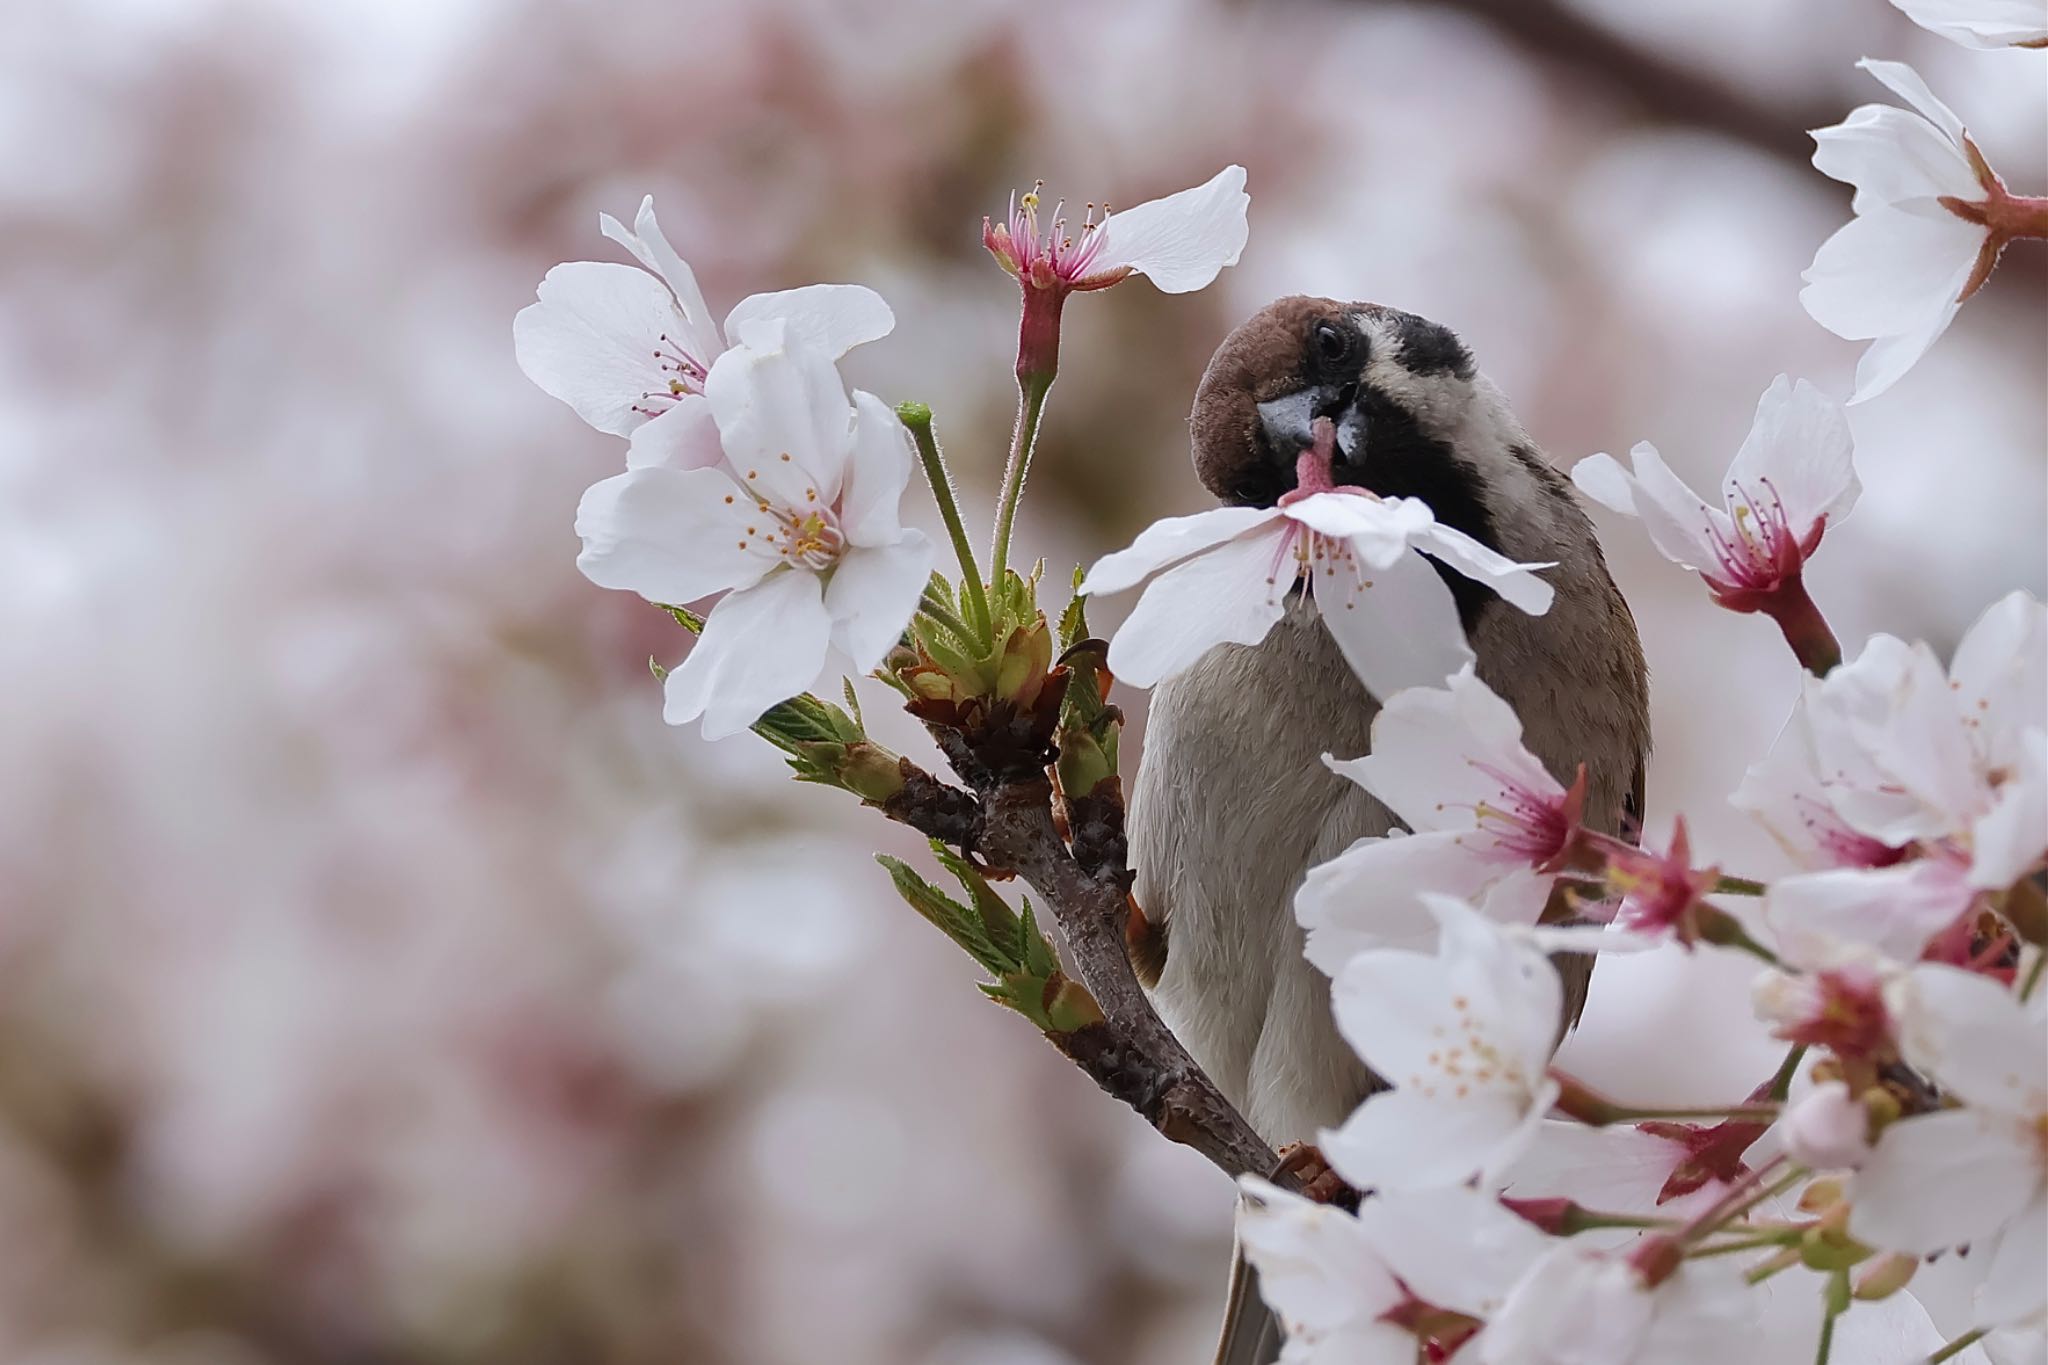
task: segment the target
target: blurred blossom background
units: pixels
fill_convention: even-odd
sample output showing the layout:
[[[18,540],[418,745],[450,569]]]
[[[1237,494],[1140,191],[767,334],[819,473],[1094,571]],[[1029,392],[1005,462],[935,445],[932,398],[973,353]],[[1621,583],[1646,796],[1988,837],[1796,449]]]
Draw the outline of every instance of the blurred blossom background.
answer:
[[[1244,261],[1203,294],[1166,298],[1139,282],[1076,303],[1021,535],[1056,581],[1158,516],[1200,508],[1182,424],[1201,366],[1227,328],[1276,294],[1307,291],[1398,304],[1457,327],[1559,464],[1645,439],[1710,489],[1781,369],[1846,394],[1856,351],[1804,317],[1797,274],[1847,213],[1848,191],[1809,168],[1804,132],[1884,93],[1850,64],[1864,53],[1916,61],[2019,191],[2048,183],[2041,55],[1965,52],[1917,29],[1880,0],[1456,0],[1440,4],[738,0],[59,0],[0,12],[0,1069],[0,1360],[45,1365],[843,1362],[847,1365],[1172,1365],[1206,1358],[1224,1284],[1231,1192],[1222,1177],[1145,1129],[971,985],[970,964],[895,901],[869,854],[915,845],[830,792],[792,786],[766,746],[666,729],[647,662],[685,647],[665,616],[576,573],[573,506],[624,451],[523,380],[509,322],[555,261],[622,258],[596,228],[649,193],[719,311],[746,293],[821,279],[872,284],[896,307],[897,333],[849,360],[854,383],[934,406],[957,473],[985,516],[1010,426],[1015,289],[979,248],[980,219],[1042,175],[1050,194],[1131,204],[1245,163],[1254,207]],[[1853,414],[1866,497],[1821,553],[1812,582],[1847,647],[1882,629],[1949,646],[1979,609],[2015,585],[2042,592],[2048,259],[2025,243],[1905,382]],[[1786,716],[1798,672],[1767,621],[1719,612],[1630,525],[1601,520],[1656,674],[1651,831],[1684,809],[1708,854],[1743,872],[1775,872],[1775,853],[1723,800]],[[1772,1060],[1760,1038],[1702,1036],[1704,1006],[1741,999],[1748,975],[1655,958],[1605,967],[1575,1057],[1586,1074],[1650,1101],[1740,1094]],[[897,745],[925,751],[876,690],[869,714]]]

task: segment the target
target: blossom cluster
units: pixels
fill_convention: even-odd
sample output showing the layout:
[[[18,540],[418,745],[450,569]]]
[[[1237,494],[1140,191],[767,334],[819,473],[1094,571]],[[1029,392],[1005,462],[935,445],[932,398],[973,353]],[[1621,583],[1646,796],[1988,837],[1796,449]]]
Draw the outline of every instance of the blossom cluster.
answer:
[[[665,718],[719,738],[752,727],[784,749],[798,773],[888,809],[921,774],[868,740],[849,681],[847,711],[815,697],[831,679],[874,676],[987,776],[970,736],[996,737],[1022,769],[1052,762],[1077,858],[1076,802],[1119,798],[1108,679],[1151,687],[1224,645],[1256,645],[1301,601],[1380,706],[1369,753],[1326,758],[1402,822],[1310,870],[1294,902],[1310,961],[1328,976],[1337,1028],[1384,1086],[1319,1143],[1331,1170],[1365,1196],[1354,1213],[1245,1177],[1239,1233],[1295,1362],[1458,1360],[1500,1365],[1778,1359],[1803,1331],[1826,1359],[1865,1359],[1886,1332],[1950,1359],[1981,1342],[2004,1362],[2048,1355],[2048,893],[2048,612],[2019,592],[1989,607],[1945,663],[1930,646],[1878,634],[1848,659],[1805,584],[1805,566],[1860,495],[1844,405],[1787,375],[1766,390],[1716,506],[1686,487],[1651,444],[1580,461],[1571,477],[1592,500],[1640,520],[1660,553],[1701,577],[1718,606],[1770,616],[1810,675],[1781,737],[1731,799],[1780,841],[1798,870],[1764,882],[1697,859],[1683,817],[1657,845],[1588,822],[1584,774],[1551,772],[1523,743],[1521,720],[1478,676],[1446,570],[1531,616],[1551,609],[1550,564],[1517,562],[1440,520],[1427,502],[1338,484],[1332,421],[1316,418],[1291,491],[1268,508],[1232,507],[1161,521],[1078,577],[1057,664],[1035,574],[1010,569],[1010,538],[1070,296],[1144,274],[1166,293],[1205,287],[1246,242],[1245,172],[1232,166],[1202,186],[1073,226],[1032,191],[982,237],[1020,290],[1019,412],[985,575],[966,536],[926,408],[846,388],[840,358],[893,329],[889,306],[863,286],[821,285],[746,298],[716,327],[693,273],[643,204],[633,226],[601,224],[638,262],[557,266],[514,327],[520,365],[594,427],[627,439],[626,469],[588,489],[575,518],[585,576],[663,606],[701,636],[666,682]],[[1845,336],[1870,339],[1851,403],[1889,388],[1932,345],[2014,236],[2048,234],[2043,202],[2012,195],[1956,118],[1907,66],[1863,64],[1917,112],[1871,105],[1818,134],[1817,167],[1856,186],[1852,221],[1819,251],[1803,298],[1813,317]],[[1758,959],[1754,1015],[1789,1050],[1750,1095],[1674,1110],[1609,1099],[1555,1065],[1566,987],[1553,955],[1637,951],[1665,945]],[[963,905],[892,863],[903,895],[997,977],[985,992],[1061,1036],[1103,1020],[1024,914],[1011,913],[971,858],[940,853],[970,895]],[[1917,21],[1975,44],[2048,40],[1998,4],[1900,0]],[[1933,1257],[1965,1261],[1972,1292],[1968,1331],[1944,1346],[1908,1284]],[[938,546],[903,520],[902,498],[921,463],[963,574],[957,586],[933,571]],[[1756,1285],[1817,1276],[1816,1311],[1787,1329],[1750,1309]],[[1081,598],[1143,589],[1094,670]]]

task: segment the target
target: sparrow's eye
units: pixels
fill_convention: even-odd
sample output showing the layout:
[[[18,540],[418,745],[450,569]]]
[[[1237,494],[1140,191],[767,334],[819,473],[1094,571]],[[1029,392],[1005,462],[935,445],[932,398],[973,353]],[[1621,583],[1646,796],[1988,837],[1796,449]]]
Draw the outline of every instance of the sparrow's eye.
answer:
[[[1315,325],[1311,340],[1313,352],[1318,365],[1327,372],[1334,371],[1352,360],[1355,350],[1355,335],[1350,330],[1329,322],[1321,322]]]

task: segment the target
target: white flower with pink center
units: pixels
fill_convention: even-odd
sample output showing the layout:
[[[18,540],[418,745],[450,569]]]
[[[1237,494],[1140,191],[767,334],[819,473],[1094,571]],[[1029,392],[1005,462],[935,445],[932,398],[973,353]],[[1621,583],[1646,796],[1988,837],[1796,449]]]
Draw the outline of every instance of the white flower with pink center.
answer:
[[[1915,967],[1895,994],[1904,1056],[1961,1106],[1905,1118],[1887,1126],[1851,1184],[1850,1234],[1873,1247],[1923,1256],[1968,1244],[1972,1266],[1983,1275],[1978,1306],[1983,1325],[2022,1323],[2048,1309],[2048,995],[2037,991],[2029,1003],[1991,978],[1931,963]]]
[[[749,327],[751,343],[726,351],[710,368],[703,399],[714,418],[723,460],[717,468],[638,468],[593,485],[578,508],[579,568],[598,585],[636,592],[654,602],[681,604],[723,591],[689,657],[667,678],[665,719],[679,725],[703,716],[706,737],[717,738],[744,730],[772,705],[815,686],[832,672],[872,670],[899,638],[926,586],[934,552],[928,537],[899,523],[899,506],[913,460],[907,433],[888,406],[864,391],[849,402],[831,358],[777,320]]]
[[[1860,847],[1822,820],[1827,837],[1807,844],[1812,871],[1775,881],[1766,900],[1766,916],[1786,941],[1802,935],[1862,942],[1903,961],[1916,958],[1990,893],[2001,893],[2048,861],[2048,613],[2026,593],[2013,593],[1986,611],[1965,635],[1946,670],[1929,646],[1876,635],[1856,659],[1809,683],[1784,756],[1774,755],[1747,779],[1737,801],[1759,811],[1781,838],[1814,802],[1823,800],[1834,821],[1866,842]]]
[[[1561,1023],[1562,985],[1556,970],[1526,934],[1515,934],[1454,898],[1432,895],[1425,903],[1441,929],[1436,954],[1381,948],[1357,953],[1331,984],[1334,1015],[1345,1040],[1391,1088],[1369,1097],[1338,1130],[1322,1133],[1320,1147],[1334,1170],[1359,1189],[1424,1189],[1463,1184],[1477,1174],[1490,1181],[1525,1151],[1560,1090],[1546,1072]]]
[[[1439,564],[1480,582],[1525,613],[1546,613],[1554,592],[1534,571],[1551,565],[1515,563],[1434,517],[1428,505],[1417,498],[1381,498],[1360,488],[1334,486],[1329,472],[1334,433],[1327,419],[1319,419],[1318,447],[1299,456],[1297,487],[1272,508],[1228,507],[1154,523],[1129,548],[1104,557],[1089,570],[1079,591],[1092,596],[1119,592],[1152,580],[1111,644],[1108,662],[1116,677],[1147,688],[1186,669],[1219,644],[1257,645],[1285,613],[1298,584],[1314,605],[1348,663],[1374,695],[1387,699],[1408,686],[1437,684],[1472,661],[1452,593],[1436,569]]]
[[[1641,442],[1631,451],[1632,470],[1603,452],[1577,463],[1571,474],[1579,489],[1605,506],[1640,518],[1654,545],[1667,558],[1700,574],[1718,603],[1735,611],[1769,613],[1791,636],[1795,628],[1811,631],[1818,619],[1801,581],[1803,566],[1817,548],[1827,527],[1847,516],[1861,491],[1852,463],[1853,443],[1842,408],[1813,385],[1780,375],[1760,399],[1753,425],[1723,480],[1723,507],[1708,505],[1671,470],[1651,443]]]
[[[1072,231],[1061,204],[1054,207],[1043,229],[1039,218],[1040,194],[1037,188],[1013,202],[1004,222],[984,221],[984,245],[1027,290],[1074,292],[1106,288],[1135,273],[1146,275],[1164,293],[1190,292],[1207,286],[1224,267],[1236,264],[1248,236],[1245,168],[1233,164],[1202,185],[1114,213],[1088,205],[1078,231]]]
[[[1532,924],[1543,909],[1579,827],[1584,791],[1582,782],[1567,790],[1523,744],[1519,718],[1467,667],[1441,688],[1411,688],[1395,695],[1374,720],[1371,753],[1358,759],[1325,762],[1378,798],[1414,832],[1360,840],[1340,855],[1311,869],[1295,900],[1296,917],[1308,932],[1307,958],[1333,975],[1358,951],[1385,946],[1428,948],[1436,931],[1421,898],[1431,892],[1479,901],[1489,915],[1504,922]]]
[[[1813,164],[1826,175],[1854,186],[1851,220],[1820,246],[1807,272],[1800,300],[1814,320],[1841,337],[1871,341],[1858,364],[1853,404],[1882,393],[1900,379],[1943,334],[1966,299],[1984,284],[2004,247],[2012,238],[2048,233],[2048,201],[2013,195],[1985,160],[1960,119],[1907,64],[1866,59],[1858,64],[1913,109],[1873,104],[1858,107],[1842,124],[1816,130]],[[1914,0],[1915,17],[1961,8],[1954,0]],[[2035,1],[2032,20],[2038,25],[2042,7]]]
[[[608,262],[570,262],[552,268],[538,288],[538,301],[519,312],[514,324],[515,353],[522,369],[541,389],[573,407],[580,417],[601,431],[629,438],[628,468],[664,465],[684,469],[715,466],[722,456],[715,422],[703,399],[708,375],[730,339],[737,344],[750,329],[775,321],[834,361],[852,347],[888,335],[894,316],[880,296],[862,286],[816,285],[748,297],[729,312],[722,331],[714,322],[691,267],[672,249],[656,220],[650,195],[629,231],[609,214],[599,217],[603,234],[625,247],[646,269]]]

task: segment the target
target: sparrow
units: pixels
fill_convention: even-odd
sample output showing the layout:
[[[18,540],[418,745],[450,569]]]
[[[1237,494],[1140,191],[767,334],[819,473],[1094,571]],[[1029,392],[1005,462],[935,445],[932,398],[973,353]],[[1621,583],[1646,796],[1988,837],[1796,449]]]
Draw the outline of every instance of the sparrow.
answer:
[[[1476,674],[1519,714],[1527,746],[1565,786],[1586,766],[1585,823],[1612,834],[1640,830],[1649,742],[1647,672],[1635,625],[1570,483],[1546,460],[1452,329],[1385,306],[1292,295],[1267,306],[1224,339],[1198,387],[1190,417],[1192,462],[1203,485],[1224,504],[1270,508],[1294,486],[1296,462],[1318,417],[1335,424],[1334,482],[1426,501],[1438,519],[1519,562],[1547,562],[1556,600],[1542,617],[1511,609],[1483,585],[1441,567],[1475,656]],[[1308,870],[1359,840],[1404,828],[1388,808],[1322,761],[1366,754],[1379,704],[1343,659],[1307,594],[1296,588],[1284,617],[1258,646],[1222,645],[1154,690],[1128,819],[1135,899],[1144,917],[1132,949],[1159,1011],[1198,1063],[1270,1145],[1312,1144],[1382,1084],[1337,1034],[1325,976],[1307,961],[1292,902]],[[1267,1365],[1281,1338],[1238,1259],[1218,1365]],[[1591,959],[1563,960],[1569,1024],[1583,1006]]]

